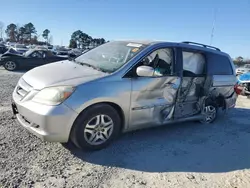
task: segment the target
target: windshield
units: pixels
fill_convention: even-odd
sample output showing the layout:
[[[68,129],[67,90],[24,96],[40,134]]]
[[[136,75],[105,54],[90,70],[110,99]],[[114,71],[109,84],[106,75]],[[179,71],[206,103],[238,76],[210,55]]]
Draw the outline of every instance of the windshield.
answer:
[[[133,57],[143,49],[147,46],[146,45],[135,43],[126,42],[120,41],[116,41],[114,42],[109,42],[99,46],[91,50],[76,58],[75,61],[78,63],[88,64],[93,67],[95,67],[100,70],[111,73],[116,71],[126,63]]]
[[[24,49],[28,48],[24,45],[17,45],[14,47],[19,48],[26,48]]]

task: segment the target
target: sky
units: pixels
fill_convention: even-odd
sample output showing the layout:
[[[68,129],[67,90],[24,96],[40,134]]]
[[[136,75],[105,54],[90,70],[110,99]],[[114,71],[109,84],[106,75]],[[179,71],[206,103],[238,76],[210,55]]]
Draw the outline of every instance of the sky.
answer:
[[[72,33],[79,29],[93,37],[105,38],[106,40],[129,39],[150,39],[179,42],[184,41],[193,41],[201,43],[210,44],[213,25],[215,19],[214,30],[214,36],[211,44],[230,54],[233,58],[239,56],[250,58],[250,0],[188,0],[109,0],[44,0],[40,1],[36,0],[8,0],[0,2],[0,21],[7,25],[11,23],[22,25],[31,22],[35,25],[38,34],[41,34],[44,29],[49,29],[53,38],[53,44],[61,45],[68,45]]]

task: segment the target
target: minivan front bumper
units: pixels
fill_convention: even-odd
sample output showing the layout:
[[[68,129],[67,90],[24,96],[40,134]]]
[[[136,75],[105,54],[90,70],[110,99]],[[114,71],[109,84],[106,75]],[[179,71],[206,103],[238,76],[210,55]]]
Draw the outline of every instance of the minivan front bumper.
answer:
[[[14,90],[13,97],[12,108],[13,112],[16,116],[19,123],[29,131],[38,137],[45,141],[54,142],[59,142],[64,143],[68,141],[70,133],[70,131],[74,121],[78,115],[78,114],[66,105],[62,104],[55,106],[49,106],[37,103],[30,100],[28,101],[22,102],[18,99],[18,95]]]

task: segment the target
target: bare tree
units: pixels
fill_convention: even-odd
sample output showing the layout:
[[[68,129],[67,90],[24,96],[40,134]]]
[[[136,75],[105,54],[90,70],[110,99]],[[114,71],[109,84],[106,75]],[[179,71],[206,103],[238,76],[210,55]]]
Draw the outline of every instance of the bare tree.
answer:
[[[0,38],[3,39],[3,33],[4,27],[4,23],[0,21]]]

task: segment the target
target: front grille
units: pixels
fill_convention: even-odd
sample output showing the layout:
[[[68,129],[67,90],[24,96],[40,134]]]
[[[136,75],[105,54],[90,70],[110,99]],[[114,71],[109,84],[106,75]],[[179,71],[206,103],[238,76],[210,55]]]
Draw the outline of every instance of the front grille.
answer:
[[[16,93],[22,97],[22,98],[24,97],[33,89],[32,86],[31,86],[21,78],[18,83],[16,90]]]

